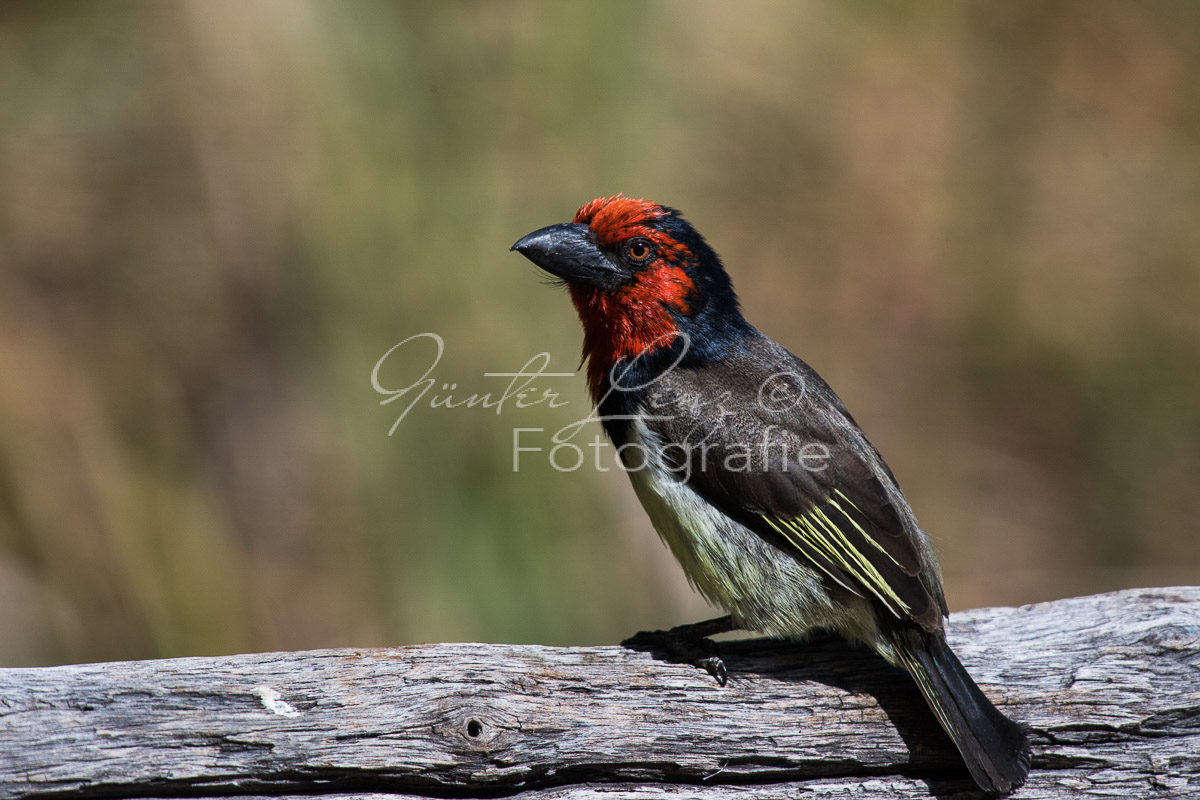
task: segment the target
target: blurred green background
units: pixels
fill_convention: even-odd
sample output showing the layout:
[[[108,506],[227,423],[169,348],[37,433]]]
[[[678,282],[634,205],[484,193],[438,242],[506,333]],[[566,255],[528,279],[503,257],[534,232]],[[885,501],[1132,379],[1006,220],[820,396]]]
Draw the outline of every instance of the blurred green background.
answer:
[[[621,473],[557,472],[536,452],[511,469],[514,428],[545,427],[522,442],[546,446],[549,432],[588,413],[581,377],[542,379],[567,405],[502,410],[417,407],[388,435],[403,402],[381,405],[370,372],[388,348],[416,333],[437,332],[446,346],[434,376],[460,393],[503,391],[502,373],[547,350],[554,372],[576,368],[581,336],[571,306],[508,246],[527,231],[569,218],[587,199],[620,191],[680,207],[724,256],[752,321],[814,365],[838,390],[895,469],[924,526],[938,539],[951,607],[1020,603],[1126,587],[1200,582],[1200,223],[1200,2],[775,2],[580,3],[251,0],[6,2],[0,5],[0,663],[7,665],[430,641],[612,643],[640,628],[692,621],[707,613],[653,533]],[[398,389],[428,368],[433,347],[412,347],[387,360],[379,380]]]

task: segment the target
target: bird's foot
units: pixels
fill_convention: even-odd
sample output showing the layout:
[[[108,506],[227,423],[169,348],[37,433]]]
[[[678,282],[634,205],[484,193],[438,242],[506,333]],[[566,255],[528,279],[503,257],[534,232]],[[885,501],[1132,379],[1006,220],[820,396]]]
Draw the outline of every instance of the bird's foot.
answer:
[[[623,646],[638,650],[652,648],[666,651],[674,659],[706,670],[722,687],[728,682],[728,671],[719,653],[718,645],[707,637],[733,630],[737,627],[730,615],[720,618],[676,627],[666,630],[642,631],[622,642]]]

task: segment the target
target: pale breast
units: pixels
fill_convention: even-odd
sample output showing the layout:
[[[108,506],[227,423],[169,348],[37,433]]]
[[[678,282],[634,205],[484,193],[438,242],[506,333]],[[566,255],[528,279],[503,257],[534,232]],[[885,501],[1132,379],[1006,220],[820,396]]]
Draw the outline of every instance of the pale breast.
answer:
[[[683,568],[691,584],[708,600],[734,616],[744,628],[772,635],[798,637],[815,627],[838,629],[860,638],[872,638],[872,632],[855,630],[859,623],[849,624],[850,606],[856,606],[858,598],[839,598],[835,606],[819,573],[801,560],[777,548],[715,508],[686,484],[686,477],[673,474],[656,455],[661,452],[661,443],[639,418],[630,423],[628,443],[622,452],[633,488],[656,529]]]

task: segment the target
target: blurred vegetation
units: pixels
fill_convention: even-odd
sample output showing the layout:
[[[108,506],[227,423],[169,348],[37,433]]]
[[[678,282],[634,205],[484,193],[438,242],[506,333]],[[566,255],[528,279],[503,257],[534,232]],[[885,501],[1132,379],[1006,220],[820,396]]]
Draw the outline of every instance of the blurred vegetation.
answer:
[[[506,381],[483,373],[513,371],[544,350],[554,372],[576,368],[580,335],[570,305],[507,247],[530,229],[569,218],[583,201],[619,191],[681,207],[725,257],[752,321],[815,365],[838,390],[894,467],[925,527],[938,538],[952,606],[1018,603],[1123,587],[1200,581],[1200,362],[1200,3],[1061,2],[494,3],[267,0],[8,2],[0,6],[0,662],[5,665],[441,640],[612,642],[636,629],[695,620],[706,612],[650,529],[622,475],[589,468],[561,474],[535,453],[512,472],[513,428],[545,427],[529,444],[588,412],[580,378],[542,378],[567,404],[495,411],[417,407],[388,435],[402,403],[382,405],[369,380],[377,359],[406,336],[435,331],[447,346],[434,377],[462,394],[502,390]],[[409,348],[387,361],[379,380],[402,387],[426,369],[433,349]]]

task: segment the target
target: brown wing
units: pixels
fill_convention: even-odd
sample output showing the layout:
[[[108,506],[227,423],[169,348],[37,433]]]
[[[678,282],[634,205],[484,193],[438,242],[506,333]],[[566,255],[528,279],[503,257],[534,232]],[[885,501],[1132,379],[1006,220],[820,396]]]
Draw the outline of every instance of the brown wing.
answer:
[[[806,559],[833,582],[858,595],[872,597],[899,619],[911,619],[931,631],[940,629],[945,607],[932,559],[918,543],[919,529],[888,468],[828,386],[804,363],[770,341],[776,349],[696,369],[678,369],[661,377],[649,395],[647,426],[663,440],[665,459],[678,478],[729,516],[791,554]],[[778,370],[779,351],[790,357],[786,370]]]

